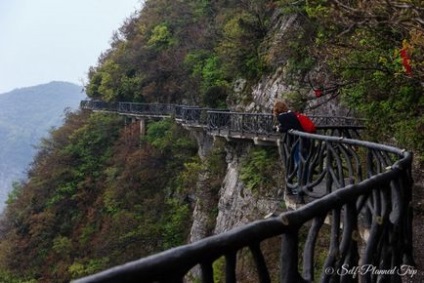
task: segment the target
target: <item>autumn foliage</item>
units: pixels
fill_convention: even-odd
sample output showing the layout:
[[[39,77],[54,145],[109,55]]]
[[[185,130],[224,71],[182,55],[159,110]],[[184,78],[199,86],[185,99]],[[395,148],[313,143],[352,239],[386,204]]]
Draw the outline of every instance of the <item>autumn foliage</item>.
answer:
[[[424,35],[423,4],[421,0],[354,0],[350,1],[238,0],[217,1],[197,0],[180,1],[170,0],[146,0],[142,10],[129,17],[112,37],[110,48],[100,55],[97,65],[90,67],[85,88],[90,98],[112,101],[156,102],[232,108],[253,103],[252,89],[270,78],[287,85],[291,93],[298,95],[302,105],[311,100],[319,105],[337,97],[354,113],[368,119],[373,138],[379,141],[388,141],[418,152],[415,158],[424,160],[424,95]],[[148,122],[147,136],[140,138],[139,124],[123,117],[81,111],[68,114],[64,126],[51,132],[38,148],[39,152],[29,170],[27,179],[15,185],[1,222],[0,261],[0,282],[64,282],[186,242],[191,222],[192,196],[200,172],[214,175],[205,182],[212,187],[205,191],[216,200],[225,165],[223,151],[218,151],[204,162],[199,160],[196,144],[186,131],[168,120]],[[256,165],[265,164],[269,157],[267,152],[258,152],[245,162],[254,174],[243,174],[249,184],[267,185]],[[245,81],[236,93],[233,87],[236,81]],[[208,222],[208,230],[213,230],[213,220]]]
[[[35,279],[39,282],[68,282],[72,278],[79,277],[180,244],[185,242],[189,227],[191,207],[178,192],[178,188],[184,187],[184,183],[178,183],[178,177],[185,169],[184,163],[196,155],[196,145],[168,122],[157,135],[156,147],[140,139],[138,123],[126,123],[122,118],[112,115],[82,113],[69,113],[65,125],[51,133],[51,137],[43,141],[38,155],[30,169],[28,180],[16,185],[2,222],[3,238],[0,244],[0,268],[11,274],[19,274],[20,280]],[[172,151],[179,151],[178,156]]]

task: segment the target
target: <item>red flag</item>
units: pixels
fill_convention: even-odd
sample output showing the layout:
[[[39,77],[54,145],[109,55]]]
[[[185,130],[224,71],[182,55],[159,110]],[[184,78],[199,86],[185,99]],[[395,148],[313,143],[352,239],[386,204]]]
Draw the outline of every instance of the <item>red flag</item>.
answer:
[[[316,97],[318,98],[322,96],[323,94],[323,90],[321,89],[316,89],[312,90],[314,91]]]
[[[400,51],[400,56],[402,59],[402,64],[404,68],[406,73],[410,76],[412,75],[412,69],[410,63],[411,60],[409,54],[408,50],[409,48],[409,44],[404,40],[402,45],[403,45],[401,50]]]

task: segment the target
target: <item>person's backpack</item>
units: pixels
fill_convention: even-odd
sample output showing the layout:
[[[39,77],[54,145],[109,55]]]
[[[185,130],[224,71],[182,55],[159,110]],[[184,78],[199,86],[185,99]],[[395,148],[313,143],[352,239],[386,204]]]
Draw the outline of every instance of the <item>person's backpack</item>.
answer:
[[[313,121],[307,116],[301,113],[297,113],[296,111],[297,120],[298,119],[304,131],[310,133],[315,133],[316,131],[316,127]]]

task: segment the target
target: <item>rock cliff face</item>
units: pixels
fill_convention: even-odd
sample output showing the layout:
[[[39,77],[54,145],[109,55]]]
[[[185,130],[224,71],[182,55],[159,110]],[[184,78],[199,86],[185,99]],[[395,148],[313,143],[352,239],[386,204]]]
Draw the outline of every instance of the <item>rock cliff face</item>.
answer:
[[[210,235],[216,220],[212,219],[210,211],[214,210],[216,206],[216,195],[208,183],[209,175],[207,171],[202,171],[199,175],[196,187],[195,205],[194,209],[192,226],[190,232],[190,242],[194,242]],[[192,133],[197,141],[199,149],[198,154],[203,162],[210,152],[213,146],[214,142],[213,138],[202,131]]]
[[[248,153],[250,148],[254,146],[252,142],[246,141],[226,143],[226,161],[227,165],[226,174],[217,198],[208,190],[207,177],[203,174],[199,177],[197,200],[193,216],[193,226],[191,230],[190,242],[196,241],[212,234],[218,234],[261,218],[268,214],[277,210],[282,206],[284,201],[280,192],[284,190],[284,183],[279,184],[279,187],[267,192],[267,195],[254,193],[246,187],[240,179],[241,158]],[[274,102],[278,99],[286,99],[293,88],[285,79],[286,60],[283,53],[280,58],[276,58],[280,65],[274,74],[264,77],[248,89],[246,81],[241,78],[234,83],[234,92],[237,97],[252,97],[247,105],[240,104],[231,106],[236,110],[248,112],[271,112]],[[307,112],[314,115],[329,114],[336,116],[343,116],[348,114],[348,109],[343,108],[337,97],[332,98],[326,97],[316,98],[312,88],[306,95],[308,103],[306,108]],[[271,31],[273,44],[269,47],[270,51],[283,39],[286,32],[293,32],[292,25],[299,25],[296,16],[287,16],[275,15],[273,21],[275,25]],[[204,158],[213,146],[211,140],[198,135],[199,155]],[[210,210],[218,208],[218,213],[216,219],[210,220]],[[316,74],[323,74],[319,66],[310,72]],[[325,83],[332,79],[324,75],[321,82]],[[210,225],[214,225],[214,229],[210,230]]]
[[[240,226],[262,218],[268,214],[278,209],[281,204],[282,200],[277,196],[278,188],[274,188],[266,193],[256,193],[246,187],[244,183],[240,179],[240,170],[241,166],[240,161],[241,157],[248,152],[253,145],[251,142],[241,142],[233,144],[227,144],[226,148],[227,154],[226,158],[227,166],[227,170],[220,192],[218,206],[218,215],[216,219],[216,224],[214,232],[216,234],[222,233],[235,227]]]
[[[279,194],[283,185],[281,182],[278,186],[261,193],[248,189],[240,178],[241,160],[255,145],[250,141],[240,141],[238,142],[228,142],[225,147],[226,155],[225,159],[227,165],[225,177],[223,178],[221,187],[219,192],[212,189],[208,181],[209,177],[207,172],[202,172],[199,176],[196,192],[196,199],[190,236],[190,242],[194,242],[208,236],[215,234],[219,234],[234,228],[262,218],[270,213],[280,209],[283,202],[283,197]],[[276,176],[276,179],[283,180],[282,176]],[[200,152],[205,152],[205,149],[201,149]],[[202,148],[202,142],[198,145]],[[203,140],[201,137],[198,141]]]

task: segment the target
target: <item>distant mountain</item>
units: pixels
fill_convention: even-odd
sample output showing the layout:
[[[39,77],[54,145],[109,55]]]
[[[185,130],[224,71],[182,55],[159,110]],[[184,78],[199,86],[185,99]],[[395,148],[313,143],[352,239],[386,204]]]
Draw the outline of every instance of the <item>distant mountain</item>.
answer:
[[[24,88],[16,89],[8,93],[0,94],[0,212],[3,210],[5,202],[12,187],[12,182],[23,178],[28,167],[36,152],[36,147],[39,143],[41,138],[47,136],[49,131],[53,127],[59,127],[63,122],[65,108],[74,109],[78,108],[80,100],[85,98],[82,87],[72,83],[55,81],[50,83]]]

